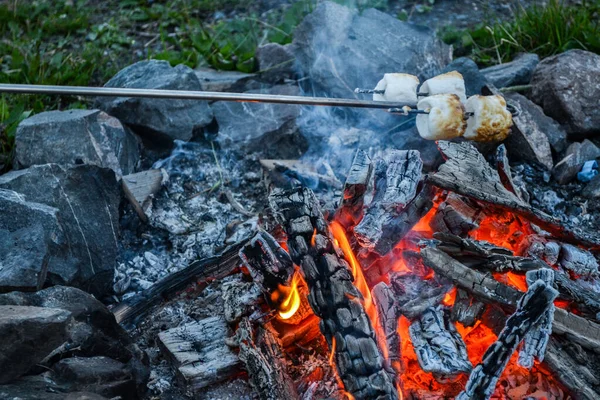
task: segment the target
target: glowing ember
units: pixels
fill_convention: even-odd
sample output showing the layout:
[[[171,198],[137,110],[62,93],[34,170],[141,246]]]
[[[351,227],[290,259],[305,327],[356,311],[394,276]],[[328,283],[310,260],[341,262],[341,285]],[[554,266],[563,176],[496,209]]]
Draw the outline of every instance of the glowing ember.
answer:
[[[452,288],[445,296],[442,301],[442,304],[446,306],[451,307],[454,305],[456,297],[456,288]]]
[[[276,302],[279,298],[284,298],[279,305],[279,317],[284,320],[290,319],[298,310],[301,302],[298,286],[302,279],[301,275],[297,268],[292,278],[291,286],[287,286],[279,285],[278,290],[271,294],[271,300]]]

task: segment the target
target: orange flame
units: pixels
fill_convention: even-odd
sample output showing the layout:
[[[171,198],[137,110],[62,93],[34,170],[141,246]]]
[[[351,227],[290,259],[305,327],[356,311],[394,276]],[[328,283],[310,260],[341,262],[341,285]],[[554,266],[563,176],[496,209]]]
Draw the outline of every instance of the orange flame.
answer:
[[[456,298],[456,287],[453,287],[449,292],[448,291],[442,301],[442,304],[446,306],[451,307],[454,305]]]
[[[290,287],[279,285],[278,290],[281,293],[274,292],[271,297],[274,301],[283,293],[284,297],[283,301],[279,305],[279,317],[285,320],[290,319],[299,309],[301,301],[298,289],[298,285],[301,280],[301,276],[297,268],[292,278],[291,285]]]
[[[331,351],[328,360],[331,367],[337,383],[344,396],[349,400],[355,400],[354,396],[348,392],[344,390],[344,385],[337,371],[336,366],[334,360],[335,351],[336,347],[336,340],[334,335],[331,343]]]

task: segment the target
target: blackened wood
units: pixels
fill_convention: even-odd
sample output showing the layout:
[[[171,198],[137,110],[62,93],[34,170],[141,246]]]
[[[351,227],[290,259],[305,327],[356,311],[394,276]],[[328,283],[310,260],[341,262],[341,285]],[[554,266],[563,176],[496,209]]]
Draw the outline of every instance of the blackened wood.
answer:
[[[555,271],[555,281],[560,293],[560,298],[574,302],[574,306],[578,309],[585,315],[591,319],[600,320],[600,301],[597,293],[584,287],[577,281],[571,280],[568,275],[561,271]]]
[[[398,396],[393,384],[393,379],[384,368],[384,360],[378,347],[373,328],[365,310],[362,295],[352,283],[353,279],[348,263],[336,252],[326,223],[320,210],[314,193],[308,188],[295,188],[290,190],[274,189],[268,199],[277,219],[284,227],[288,236],[288,245],[292,259],[301,268],[310,291],[308,299],[312,309],[321,320],[320,326],[322,332],[331,347],[335,341],[334,355],[335,363],[346,390],[357,399],[394,399]]]
[[[471,372],[472,366],[467,356],[466,346],[462,338],[451,321],[448,310],[441,306],[428,308],[420,317],[413,321],[409,328],[409,332],[419,364],[424,372],[431,372],[437,380],[451,379],[459,374]]]
[[[373,287],[372,294],[373,298],[378,311],[379,321],[385,335],[389,363],[396,373],[397,378],[402,373],[402,361],[400,339],[398,332],[398,311],[392,290],[383,281]]]
[[[481,363],[474,368],[466,385],[465,390],[457,396],[457,400],[486,400],[490,398],[494,391],[499,378],[517,347],[524,337],[549,308],[558,294],[556,290],[542,280],[538,280],[531,285],[528,290],[517,303],[516,311],[509,317],[504,328],[500,333],[495,343],[490,346],[484,355]]]
[[[566,270],[569,271],[578,276],[585,277],[598,276],[598,263],[594,256],[588,251],[572,245],[563,243],[560,246],[559,260],[558,261],[559,265]]]
[[[426,248],[421,251],[424,264],[433,269],[436,273],[448,278],[457,286],[466,290],[485,302],[504,306],[508,310],[513,310],[522,294],[519,290],[498,282],[492,277],[467,267],[441,251],[433,248]],[[554,321],[552,329],[554,334],[561,334],[573,341],[593,351],[600,351],[600,325],[562,309],[558,307],[555,311]]]
[[[194,262],[181,270],[169,275],[151,286],[150,288],[120,303],[111,309],[118,323],[123,324],[127,324],[132,322],[152,307],[171,298],[180,291],[193,282],[222,278],[233,272],[239,263],[238,253],[240,248],[244,243],[239,243],[230,247],[220,255],[208,258]]]
[[[279,341],[269,330],[259,326],[255,332],[248,318],[242,319],[236,332],[236,338],[239,344],[239,357],[244,363],[252,385],[261,400],[295,399],[299,398],[292,380],[287,372],[286,361]]]
[[[528,369],[533,368],[534,360],[543,361],[548,341],[552,331],[552,326],[554,317],[555,307],[552,303],[542,316],[525,335],[521,349],[519,353],[518,364],[523,367]],[[544,268],[527,272],[526,279],[528,286],[533,285],[536,281],[541,280],[548,286],[552,286],[554,282],[554,270],[547,268]]]
[[[374,161],[374,196],[359,224],[355,228],[355,235],[362,247],[371,249],[382,255],[387,254],[402,238],[432,207],[433,190],[428,184],[420,184],[421,180],[422,162],[419,151],[392,150]]]
[[[269,293],[278,288],[279,285],[285,285],[290,282],[294,271],[294,266],[290,256],[269,233],[262,231],[254,236],[247,244],[240,249],[239,254],[244,266],[248,269],[253,279],[265,292]]]
[[[458,322],[467,327],[473,326],[480,318],[485,309],[485,304],[475,298],[463,289],[457,289],[454,304],[452,308],[451,317],[453,321]]]
[[[372,163],[367,153],[363,150],[359,149],[356,154],[344,186],[343,195],[340,205],[337,212],[336,219],[346,229],[353,227],[363,218],[364,199],[372,173]]]
[[[527,192],[516,186],[514,181],[513,181],[506,149],[505,145],[501,144],[497,149],[496,154],[496,164],[500,179],[504,187],[508,190],[514,194],[521,200],[526,203],[530,202],[526,196],[528,196]]]
[[[440,188],[450,190],[477,200],[495,205],[509,211],[519,214],[563,241],[582,245],[587,247],[600,248],[600,235],[590,232],[585,232],[579,228],[566,226],[559,220],[539,210],[535,209],[504,187],[497,171],[491,167],[473,145],[467,142],[458,143],[445,141],[438,141],[438,147],[447,161],[439,167],[438,172],[430,176],[430,182]]]
[[[437,306],[442,301],[446,294],[451,288],[450,282],[441,282],[436,279],[424,280],[419,276],[410,274],[396,273],[390,274],[390,286],[394,296],[397,310],[399,315],[403,315],[410,320],[417,318],[429,308]]]
[[[467,198],[458,195],[454,193],[449,193],[445,201],[440,204],[435,214],[430,223],[430,226],[434,232],[441,232],[450,233],[462,237],[466,236],[469,232],[479,227],[479,220],[482,215],[480,208]]]

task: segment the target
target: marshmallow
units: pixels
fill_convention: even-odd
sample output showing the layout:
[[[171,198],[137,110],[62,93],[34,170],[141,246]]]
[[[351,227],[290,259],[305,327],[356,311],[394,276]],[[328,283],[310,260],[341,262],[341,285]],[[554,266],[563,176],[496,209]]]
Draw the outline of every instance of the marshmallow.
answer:
[[[428,140],[447,140],[461,136],[464,134],[467,124],[464,118],[464,108],[458,96],[454,94],[439,94],[425,97],[418,102],[417,107],[420,110],[429,110],[429,114],[417,114],[416,121],[416,125],[420,136]]]
[[[419,83],[419,79],[413,75],[401,73],[387,73],[382,80],[380,80],[374,90],[384,90],[384,94],[373,94],[373,101],[383,101],[405,103],[413,104],[417,103],[417,87]]]
[[[452,71],[447,73],[436,76],[425,81],[421,87],[419,92],[427,93],[428,95],[447,94],[454,94],[458,96],[461,102],[465,103],[467,100],[464,80],[462,75],[456,71]]]
[[[502,141],[509,135],[512,124],[512,114],[507,110],[505,99],[499,95],[486,96],[474,95],[469,98],[465,105],[466,111],[475,114],[468,118],[466,132],[464,136],[467,139],[484,142],[489,141]]]

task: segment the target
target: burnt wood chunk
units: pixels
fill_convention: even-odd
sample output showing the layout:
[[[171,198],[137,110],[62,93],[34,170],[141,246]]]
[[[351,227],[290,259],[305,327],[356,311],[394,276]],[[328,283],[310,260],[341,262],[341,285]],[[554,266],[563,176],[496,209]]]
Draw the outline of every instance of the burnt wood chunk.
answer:
[[[395,298],[398,316],[403,315],[410,320],[417,318],[431,307],[435,307],[442,301],[446,294],[451,288],[449,282],[442,283],[435,279],[428,280],[424,280],[419,276],[400,273],[391,273],[390,280],[391,289]]]
[[[242,319],[236,332],[236,338],[239,344],[239,358],[243,361],[251,383],[261,400],[295,399],[299,398],[292,380],[287,372],[286,361],[279,340],[267,329],[258,326],[255,333],[248,318]]]
[[[440,204],[435,214],[430,223],[430,226],[434,232],[439,232],[450,233],[462,237],[467,236],[469,232],[479,227],[479,220],[482,216],[482,212],[476,204],[468,199],[451,192],[444,202]]]
[[[445,141],[438,141],[438,147],[446,159],[445,163],[440,166],[437,173],[430,176],[429,181],[440,188],[452,191],[479,201],[489,203],[522,216],[550,233],[555,237],[567,242],[576,243],[584,246],[596,248],[600,247],[600,235],[590,232],[585,232],[578,228],[567,227],[560,220],[532,207],[516,195],[505,188],[497,171],[491,167],[485,159],[473,145],[467,142],[458,143]]]
[[[124,176],[122,180],[122,186],[125,196],[129,201],[142,221],[147,222],[148,218],[146,212],[152,201],[153,196],[161,189],[163,178],[163,172],[160,170],[153,169]]]
[[[398,313],[393,292],[384,282],[381,282],[373,288],[372,293],[373,298],[378,311],[379,319],[382,328],[385,335],[386,343],[388,351],[388,361],[395,372],[398,377],[402,371],[402,363],[400,339],[398,332]]]
[[[225,342],[228,332],[227,324],[224,318],[215,316],[158,333],[159,345],[166,358],[170,360],[175,368],[178,378],[192,390],[197,391],[210,385],[232,378],[241,371],[241,363],[237,355],[232,352]]]
[[[265,292],[269,293],[278,288],[278,285],[286,285],[291,279],[294,272],[294,266],[290,256],[270,234],[264,231],[260,231],[239,251],[239,255],[244,265],[249,271],[253,279]]]
[[[315,314],[321,319],[320,328],[328,343],[333,348],[335,363],[340,377],[347,391],[357,399],[396,399],[398,395],[393,384],[393,379],[384,368],[384,360],[378,347],[373,328],[365,310],[362,295],[353,284],[353,278],[349,265],[336,251],[326,222],[319,208],[317,200],[313,192],[306,188],[295,188],[290,190],[274,189],[268,199],[277,219],[284,227],[288,236],[288,244],[293,261],[301,267],[309,289],[308,301]]]
[[[409,326],[409,332],[419,364],[424,372],[431,372],[438,381],[452,378],[461,373],[471,372],[472,366],[468,358],[465,343],[452,322],[446,309],[441,306],[429,308]]]
[[[542,317],[552,305],[558,293],[552,286],[541,280],[536,280],[517,303],[516,310],[508,319],[504,328],[500,333],[496,341],[488,349],[484,355],[481,363],[474,368],[465,387],[464,391],[457,396],[456,400],[487,400],[492,396],[499,378],[509,361],[511,356],[525,336]]]
[[[501,144],[497,149],[496,154],[496,164],[500,179],[503,185],[506,189],[514,194],[521,200],[529,204],[528,193],[525,188],[521,188],[516,186],[515,182],[513,181],[506,149],[505,145]]]
[[[364,199],[372,174],[372,163],[367,153],[363,150],[358,149],[356,154],[344,186],[343,195],[340,205],[337,212],[336,220],[340,222],[345,229],[348,229],[355,226],[363,217]]]
[[[436,273],[448,278],[458,287],[467,291],[486,303],[495,303],[504,307],[508,310],[513,310],[522,294],[520,291],[497,281],[492,277],[467,267],[441,251],[433,248],[426,248],[421,251],[424,264],[433,269]],[[553,334],[561,334],[592,351],[599,351],[600,347],[600,325],[560,308],[556,308],[552,328]]]
[[[523,341],[523,345],[519,353],[518,364],[525,368],[531,369],[534,363],[534,359],[540,362],[543,361],[548,341],[551,334],[555,308],[554,304],[551,304],[541,318],[536,322],[525,336]],[[540,280],[549,286],[552,286],[554,282],[554,270],[547,268],[544,268],[527,272],[526,277],[528,286],[533,285],[536,281]]]
[[[573,302],[576,307],[586,316],[591,319],[600,320],[600,301],[598,293],[584,287],[576,280],[571,280],[567,274],[561,271],[554,271],[556,285],[558,288],[560,293],[559,297]]]
[[[586,277],[597,276],[598,274],[598,263],[594,256],[588,251],[572,245],[564,243],[560,245],[560,250],[558,264],[564,269],[578,276]]]
[[[485,309],[485,304],[477,300],[465,290],[461,289],[457,289],[455,301],[452,308],[451,317],[453,321],[458,322],[467,327],[473,326],[480,318]]]
[[[355,229],[356,238],[363,247],[371,249],[382,255],[387,254],[421,218],[432,206],[433,190],[429,185],[421,183],[422,160],[418,151],[412,150],[392,150],[374,161],[374,194],[371,202],[368,206],[362,219]]]

